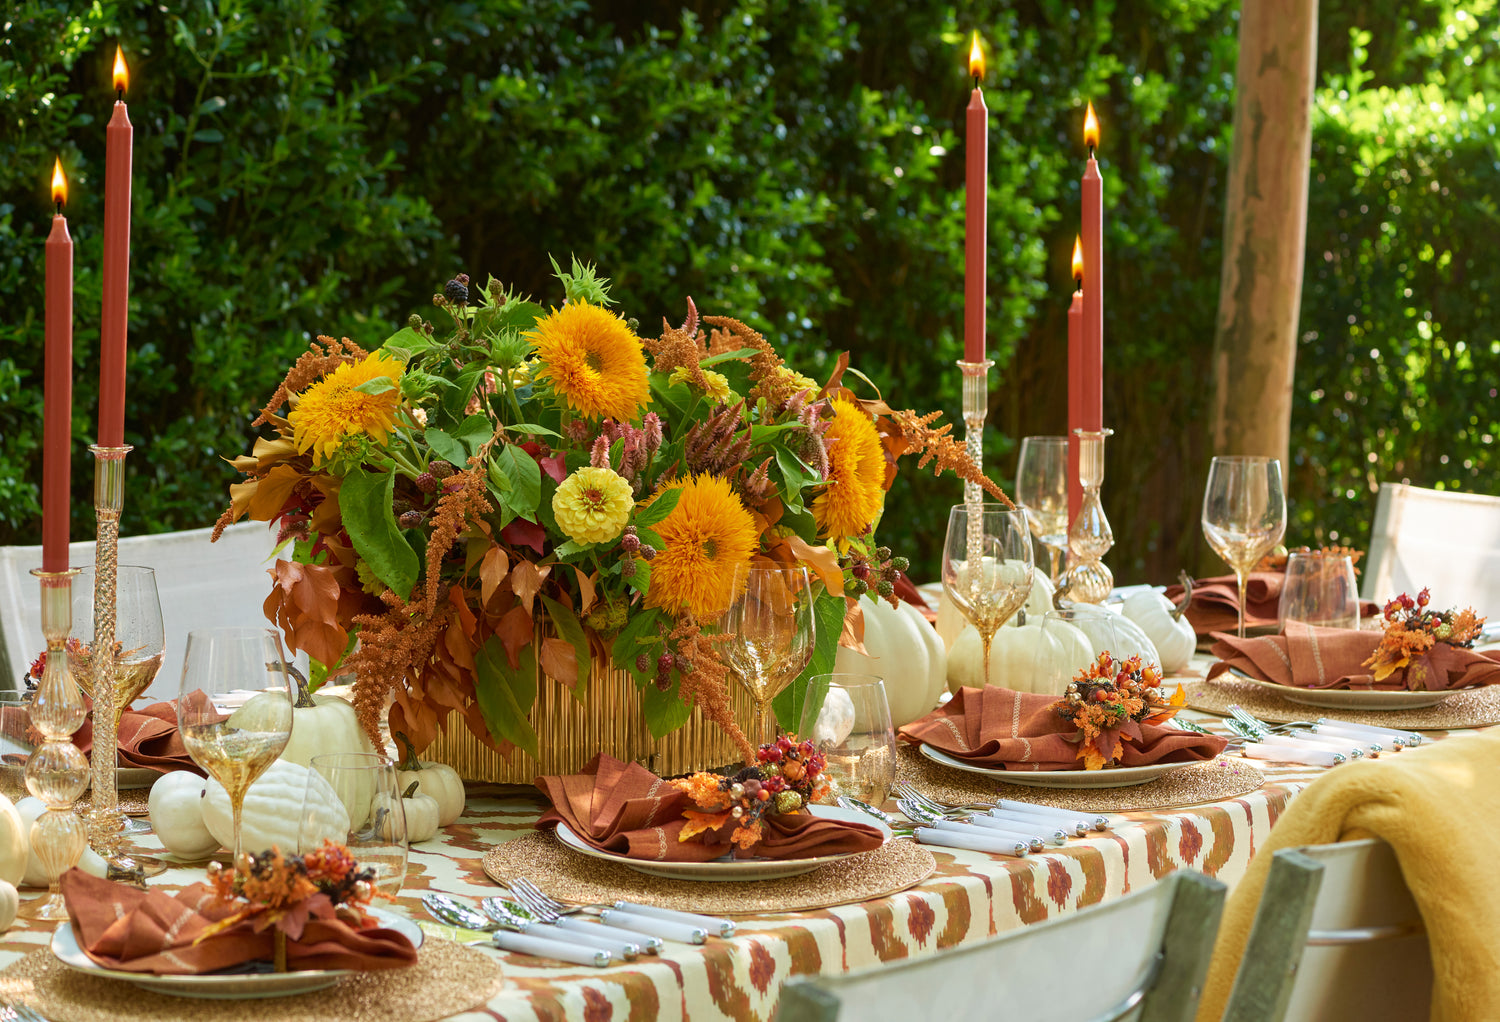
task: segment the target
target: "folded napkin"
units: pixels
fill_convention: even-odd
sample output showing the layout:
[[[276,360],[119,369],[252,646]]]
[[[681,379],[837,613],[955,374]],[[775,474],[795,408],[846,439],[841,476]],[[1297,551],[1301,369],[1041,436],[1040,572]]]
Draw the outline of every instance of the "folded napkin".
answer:
[[[1244,949],[1275,850],[1375,836],[1391,844],[1424,922],[1435,967],[1431,1020],[1492,1019],[1500,1002],[1500,943],[1494,939],[1496,920],[1500,918],[1500,879],[1494,870],[1495,830],[1482,822],[1500,818],[1500,727],[1477,733],[1455,736],[1393,756],[1355,761],[1321,775],[1284,809],[1263,846],[1256,850],[1243,877],[1228,899],[1197,1017],[1201,1022],[1220,1019]]]
[[[537,777],[536,783],[553,805],[536,823],[539,830],[564,822],[581,840],[602,851],[653,861],[704,862],[738,851],[730,842],[731,824],[684,841],[677,839],[687,821],[683,813],[697,807],[687,794],[645,768],[601,753],[592,758],[581,774]],[[867,825],[800,814],[777,814],[763,819],[765,838],[747,854],[765,858],[792,859],[867,851],[881,845],[881,831]]]
[[[163,773],[184,768],[202,776],[205,772],[192,760],[181,739],[174,703],[162,702],[149,705],[140,710],[126,710],[121,715],[119,738],[119,766],[150,769]],[[7,733],[25,734],[29,728],[29,713],[25,708],[7,707],[0,711],[0,725]],[[92,713],[73,736],[74,744],[87,755],[92,749]],[[32,732],[32,737],[39,742],[39,736]]]
[[[194,884],[174,896],[158,889],[142,890],[97,878],[73,867],[61,877],[61,889],[80,945],[96,963],[110,969],[159,975],[191,975],[211,973],[252,962],[271,961],[274,953],[274,927],[254,933],[255,920],[245,920],[195,945],[195,939],[208,925],[233,913],[235,908],[216,903],[208,884]],[[307,919],[299,940],[287,940],[287,963],[291,971],[330,969],[379,970],[406,966],[416,962],[417,951],[403,933],[383,928],[356,929],[334,917],[333,906],[325,904]]]
[[[1053,707],[1058,697],[1036,693],[1022,693],[992,685],[980,689],[964,687],[945,705],[922,718],[899,729],[898,736],[909,742],[925,744],[954,757],[979,766],[1012,770],[1082,770],[1076,727],[1056,715]],[[1123,731],[1133,739],[1124,743],[1119,766],[1140,766],[1164,761],[1173,762],[1209,760],[1224,750],[1226,739],[1178,730],[1169,726],[1129,722]]]
[[[1202,578],[1194,582],[1193,599],[1185,613],[1197,634],[1204,635],[1219,631],[1238,630],[1238,587],[1235,575]],[[1274,627],[1279,623],[1279,601],[1286,574],[1280,572],[1251,572],[1247,578],[1245,624],[1247,628]],[[1360,601],[1361,619],[1379,615],[1381,607],[1370,601]],[[1165,596],[1174,601],[1179,600],[1184,592],[1181,585],[1167,586]]]
[[[1216,634],[1212,653],[1220,660],[1209,669],[1209,679],[1234,668],[1263,681],[1302,688],[1319,689],[1329,688],[1398,691],[1410,688],[1436,690],[1472,687],[1500,682],[1500,651],[1478,652],[1439,642],[1409,665],[1376,682],[1370,668],[1363,666],[1382,639],[1382,632],[1319,628],[1289,621],[1285,634],[1242,639],[1226,634]]]

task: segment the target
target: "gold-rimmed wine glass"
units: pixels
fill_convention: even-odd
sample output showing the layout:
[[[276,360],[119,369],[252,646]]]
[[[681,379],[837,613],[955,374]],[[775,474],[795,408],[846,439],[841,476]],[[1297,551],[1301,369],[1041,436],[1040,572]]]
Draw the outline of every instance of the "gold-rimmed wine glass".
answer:
[[[983,656],[983,677],[988,680],[991,643],[1001,624],[1023,606],[1031,590],[1033,575],[1033,553],[1026,511],[998,504],[955,505],[950,512],[942,565],[942,581],[945,592],[980,636]]]
[[[241,827],[243,804],[249,788],[275,761],[287,745],[292,730],[294,695],[278,632],[265,628],[214,628],[189,633],[177,710],[183,742],[193,760],[224,787],[230,802],[232,816],[234,869],[241,869],[242,845]],[[257,700],[254,714],[235,723],[215,706],[215,700],[245,689],[271,692],[276,698]]]
[[[1218,456],[1213,458],[1205,489],[1202,512],[1202,525],[1206,542],[1234,571],[1238,586],[1238,637],[1244,638],[1247,575],[1251,569],[1284,536],[1287,513],[1279,460],[1261,456]]]
[[[773,699],[799,676],[810,661],[816,641],[810,573],[803,566],[770,566],[754,564],[740,566],[736,573],[735,591],[739,594],[720,619],[719,632],[726,637],[717,644],[729,669],[749,693],[756,706],[750,735],[757,746],[768,743],[775,735],[766,733],[770,717],[766,712]]]
[[[1055,583],[1058,579],[1061,555],[1068,545],[1069,518],[1068,467],[1069,438],[1062,436],[1029,436],[1022,439],[1017,466],[1016,499],[1026,511],[1031,532],[1049,554],[1049,578]]]

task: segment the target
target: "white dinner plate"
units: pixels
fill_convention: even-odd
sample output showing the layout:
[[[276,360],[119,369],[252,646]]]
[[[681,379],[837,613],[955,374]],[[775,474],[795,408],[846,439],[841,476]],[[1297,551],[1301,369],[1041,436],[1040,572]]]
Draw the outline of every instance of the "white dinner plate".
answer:
[[[556,829],[558,839],[565,847],[582,854],[617,863],[645,874],[674,879],[715,882],[768,880],[794,876],[809,872],[824,865],[864,853],[852,852],[798,859],[735,859],[729,856],[705,862],[657,862],[630,858],[620,854],[601,851],[586,843],[564,823],[559,822]],[[815,805],[810,808],[813,815],[868,825],[882,832],[882,844],[891,840],[892,833],[889,827],[863,813],[833,806]]]
[[[1199,761],[1164,762],[1134,767],[1109,767],[1098,770],[1053,770],[1033,771],[1011,770],[981,766],[963,761],[924,744],[919,747],[922,754],[932,761],[941,765],[1018,785],[1043,788],[1058,788],[1081,789],[1123,787],[1144,783],[1173,770],[1192,765]]]
[[[1325,708],[1370,710],[1374,711],[1410,709],[1435,705],[1466,689],[1454,689],[1435,691],[1328,689],[1311,689],[1279,684],[1250,676],[1232,668],[1230,674],[1238,679],[1248,681],[1273,691],[1279,696],[1295,703]]]
[[[55,929],[51,944],[52,953],[66,966],[83,973],[131,982],[144,989],[163,994],[187,998],[232,1000],[283,997],[315,991],[329,987],[353,970],[314,970],[277,973],[188,975],[161,976],[109,969],[94,962],[79,945],[70,922],[64,921]],[[402,933],[416,947],[420,947],[424,934],[416,925],[403,917],[381,909],[368,909],[384,927]]]

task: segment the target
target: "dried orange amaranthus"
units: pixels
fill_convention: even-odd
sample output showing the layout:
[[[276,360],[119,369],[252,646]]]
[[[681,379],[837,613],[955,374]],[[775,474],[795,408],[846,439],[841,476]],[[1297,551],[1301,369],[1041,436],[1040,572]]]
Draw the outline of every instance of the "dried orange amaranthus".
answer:
[[[893,411],[893,416],[907,445],[905,453],[921,452],[918,468],[923,468],[935,460],[934,474],[939,475],[945,470],[950,470],[966,482],[978,484],[1007,507],[1014,510],[1014,505],[1001,488],[987,477],[962,446],[949,435],[953,424],[947,423],[935,430],[929,425],[943,413],[934,412],[919,416],[913,410]]]
[[[360,725],[378,749],[384,744],[379,730],[387,694],[406,683],[415,684],[423,677],[437,640],[447,629],[452,619],[452,609],[446,601],[436,604],[436,612],[430,615],[410,606],[387,589],[380,597],[389,609],[387,613],[355,616],[352,623],[360,628],[360,645],[345,659],[345,667],[358,678],[353,690],[353,702]],[[415,728],[412,722],[404,721],[404,728],[414,739],[430,741],[437,728]]]
[[[727,680],[728,669],[714,648],[715,637],[704,635],[695,621],[686,617],[678,622],[668,637],[669,644],[675,644],[680,656],[685,656],[692,665],[693,670],[681,672],[679,696],[691,706],[695,703],[703,708],[704,714],[724,731],[740,750],[747,764],[755,762],[756,750],[735,720]]]

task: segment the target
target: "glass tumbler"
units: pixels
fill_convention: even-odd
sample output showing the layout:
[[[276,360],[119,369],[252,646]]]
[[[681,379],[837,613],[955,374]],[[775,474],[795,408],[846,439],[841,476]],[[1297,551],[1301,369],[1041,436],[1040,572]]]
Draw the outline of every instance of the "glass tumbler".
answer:
[[[1347,629],[1358,629],[1360,625],[1358,588],[1352,560],[1349,556],[1314,551],[1293,553],[1289,556],[1279,602],[1278,623],[1283,632],[1288,621],[1295,621],[1319,627]]]
[[[299,849],[305,854],[329,837],[342,842],[361,866],[374,868],[376,888],[393,896],[400,891],[407,871],[408,845],[406,821],[395,763],[374,753],[341,753],[316,756],[312,759],[305,791],[299,833]],[[332,832],[347,814],[347,830],[341,833]]]
[[[883,680],[875,675],[829,674],[812,677],[798,728],[799,738],[810,740],[825,757],[830,789],[823,801],[832,803],[840,794],[877,806],[888,798],[895,778],[896,740]],[[815,694],[826,686],[826,693],[820,701]]]

